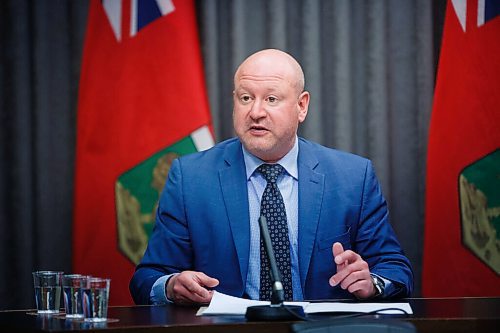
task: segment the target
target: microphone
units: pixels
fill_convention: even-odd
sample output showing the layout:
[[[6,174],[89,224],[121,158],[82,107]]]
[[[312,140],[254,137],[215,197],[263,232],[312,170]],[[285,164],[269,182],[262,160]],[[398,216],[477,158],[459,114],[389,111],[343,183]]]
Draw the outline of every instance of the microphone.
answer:
[[[266,218],[262,215],[259,219],[259,223],[262,239],[263,237],[264,247],[269,260],[271,270],[270,271],[272,286],[271,305],[266,305],[252,306],[248,307],[245,316],[249,320],[257,321],[288,320],[304,320],[305,314],[302,306],[292,305],[284,305],[284,289],[281,280],[281,275],[277,265],[267,224]]]
[[[270,266],[271,271],[270,271],[272,286],[271,305],[277,305],[284,303],[284,289],[281,280],[281,275],[278,269],[270,235],[268,229],[266,217],[262,216],[259,219],[259,223],[261,234],[262,239],[263,237],[264,246],[269,260]]]

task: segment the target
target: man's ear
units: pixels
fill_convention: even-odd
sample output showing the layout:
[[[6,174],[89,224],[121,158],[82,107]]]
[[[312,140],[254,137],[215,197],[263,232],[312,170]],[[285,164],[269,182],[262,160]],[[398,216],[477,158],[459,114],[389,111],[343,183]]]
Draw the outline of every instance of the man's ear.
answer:
[[[299,123],[302,123],[306,118],[308,112],[308,108],[310,99],[310,95],[308,91],[303,91],[299,96],[297,104],[298,106],[298,110],[299,114],[298,115]]]

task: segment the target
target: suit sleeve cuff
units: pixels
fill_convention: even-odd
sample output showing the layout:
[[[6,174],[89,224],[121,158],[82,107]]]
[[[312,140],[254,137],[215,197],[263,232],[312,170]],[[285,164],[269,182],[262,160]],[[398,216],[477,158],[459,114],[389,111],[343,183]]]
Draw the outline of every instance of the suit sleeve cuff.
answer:
[[[166,284],[169,279],[179,273],[174,273],[169,275],[165,275],[156,280],[156,282],[154,283],[150,293],[150,303],[154,305],[159,305],[169,303],[173,303],[173,301],[168,299],[166,295]]]

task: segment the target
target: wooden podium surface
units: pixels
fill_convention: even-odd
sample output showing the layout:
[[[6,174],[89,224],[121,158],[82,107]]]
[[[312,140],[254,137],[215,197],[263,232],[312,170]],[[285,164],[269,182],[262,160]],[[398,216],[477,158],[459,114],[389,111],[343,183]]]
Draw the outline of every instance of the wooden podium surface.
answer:
[[[89,324],[78,321],[64,319],[64,315],[56,316],[38,316],[31,310],[0,311],[0,332],[110,332],[236,332],[240,333],[251,332],[290,332],[293,322],[249,322],[242,316],[220,316],[200,317],[195,315],[199,307],[183,307],[172,305],[146,306],[110,307],[108,313],[109,318],[114,319],[107,323],[95,324]],[[394,319],[412,323],[419,332],[500,332],[500,298],[426,298],[407,299],[412,307],[414,314],[405,316],[401,315],[366,315],[356,318],[356,320],[375,319],[379,320]],[[311,320],[327,320],[341,317],[341,315],[322,315],[310,315]]]

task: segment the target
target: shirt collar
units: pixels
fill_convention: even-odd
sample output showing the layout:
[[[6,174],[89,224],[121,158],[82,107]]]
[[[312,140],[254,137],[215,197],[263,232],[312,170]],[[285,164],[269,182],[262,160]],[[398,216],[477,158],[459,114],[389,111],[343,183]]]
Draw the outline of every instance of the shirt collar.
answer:
[[[290,176],[297,180],[298,178],[298,169],[297,165],[298,151],[299,150],[298,143],[298,138],[296,136],[294,145],[290,151],[281,159],[276,162],[282,166]],[[255,171],[260,165],[266,163],[263,161],[246,150],[244,146],[242,145],[247,178],[248,181]]]

